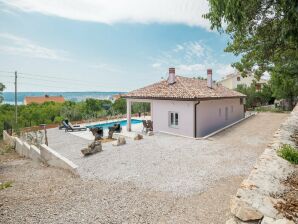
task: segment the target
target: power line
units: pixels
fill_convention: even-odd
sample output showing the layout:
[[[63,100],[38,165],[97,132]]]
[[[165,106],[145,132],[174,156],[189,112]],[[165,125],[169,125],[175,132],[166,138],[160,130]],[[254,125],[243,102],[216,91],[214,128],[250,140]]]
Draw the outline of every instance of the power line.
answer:
[[[57,78],[58,80],[73,81],[71,82],[89,83],[87,82],[85,81],[87,80],[83,80],[68,78],[61,78],[63,77],[60,77],[64,75],[58,76],[52,76],[41,74],[24,73],[22,73],[20,72],[19,74],[32,77],[40,76],[50,79],[55,79],[57,82]]]
[[[105,85],[96,84],[93,82],[86,82],[86,80],[83,80],[63,78],[57,76],[53,76],[38,74],[26,73],[18,72],[18,78],[21,79],[27,79],[36,81],[38,80],[48,83],[56,83],[56,85],[54,86],[41,84],[24,82],[22,80],[21,84],[37,85],[41,87],[41,86],[46,87],[59,88],[63,88],[65,89],[70,84],[75,87],[77,87],[78,84],[84,84],[89,86],[87,87],[95,88],[102,87]],[[4,75],[1,74],[1,76],[9,77],[13,78],[15,76],[13,75],[8,75],[8,74],[12,73],[13,74],[15,72],[3,71],[0,70],[0,72],[7,73],[9,73]],[[57,85],[57,81],[58,83],[60,81],[66,81],[67,83],[62,86]],[[36,76],[40,76],[41,77],[36,77]],[[5,82],[8,83],[10,82]]]
[[[10,77],[14,77],[14,75],[10,75],[2,74],[0,76]]]
[[[1,73],[7,73],[14,74],[14,72],[10,71],[6,71],[0,70]]]
[[[58,83],[56,82],[62,79],[56,80],[58,79],[53,80],[46,78],[33,77],[29,77],[19,76],[19,78],[33,80],[37,80],[55,83]],[[100,86],[104,86],[102,85],[96,84],[89,82],[70,80],[72,79],[65,79],[66,82],[67,80],[67,84],[71,83],[72,84],[78,85],[79,84],[83,84],[81,83],[94,86],[96,85],[97,87]]]

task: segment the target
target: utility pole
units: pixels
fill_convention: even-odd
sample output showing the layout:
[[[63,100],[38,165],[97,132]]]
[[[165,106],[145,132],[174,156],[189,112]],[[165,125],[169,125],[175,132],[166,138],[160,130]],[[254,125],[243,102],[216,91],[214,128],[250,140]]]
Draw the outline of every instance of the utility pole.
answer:
[[[18,125],[18,110],[17,105],[18,107],[17,102],[17,71],[15,71],[15,124],[17,129]]]

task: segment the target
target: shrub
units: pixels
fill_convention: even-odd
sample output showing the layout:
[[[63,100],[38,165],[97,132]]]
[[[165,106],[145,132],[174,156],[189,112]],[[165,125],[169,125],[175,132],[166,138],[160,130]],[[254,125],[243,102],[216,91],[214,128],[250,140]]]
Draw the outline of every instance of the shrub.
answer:
[[[290,145],[289,145],[286,144],[281,147],[280,148],[278,151],[278,155],[288,161],[293,164],[298,164],[298,150],[293,147]]]
[[[281,109],[282,108],[277,108],[263,107],[257,107],[256,106],[255,111],[260,112],[271,112],[280,113],[284,113],[287,112]]]

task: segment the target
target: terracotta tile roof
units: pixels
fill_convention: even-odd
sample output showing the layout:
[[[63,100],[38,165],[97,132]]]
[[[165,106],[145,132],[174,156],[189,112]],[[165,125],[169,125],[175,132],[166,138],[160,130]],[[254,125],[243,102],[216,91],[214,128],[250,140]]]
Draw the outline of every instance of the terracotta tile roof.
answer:
[[[61,103],[65,102],[65,100],[63,96],[33,96],[31,97],[25,97],[24,102],[24,104],[28,104],[33,103],[41,104],[45,102],[54,102]]]
[[[213,88],[208,88],[206,80],[201,80],[193,78],[189,78],[180,76],[176,76],[176,82],[170,86],[167,82],[167,79],[156,83],[133,91],[122,96],[125,98],[152,99],[172,99],[187,100],[206,99],[229,98],[236,98],[245,97],[245,95],[233,90],[231,90],[221,85],[213,84]]]

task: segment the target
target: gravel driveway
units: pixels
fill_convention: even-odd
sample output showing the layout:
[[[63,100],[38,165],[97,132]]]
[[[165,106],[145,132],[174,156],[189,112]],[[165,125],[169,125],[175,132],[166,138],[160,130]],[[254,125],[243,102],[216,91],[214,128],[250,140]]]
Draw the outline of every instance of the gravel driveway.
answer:
[[[80,153],[80,148],[86,145],[88,141],[57,130],[49,130],[49,141],[51,146],[80,166],[80,171],[84,179],[72,177],[68,172],[50,167],[45,167],[28,160],[18,159],[14,160],[9,157],[8,161],[0,163],[0,182],[13,181],[13,186],[0,191],[0,223],[130,223],[184,223],[217,224],[224,223],[229,217],[229,198],[234,194],[245,175],[247,175],[255,160],[269,142],[274,132],[287,115],[279,114],[264,113],[250,119],[206,141],[200,141],[163,135],[159,135],[136,142],[129,141],[126,146],[115,148],[104,144],[105,151],[83,159]]]
[[[86,146],[89,141],[55,129],[49,131],[49,138],[50,146],[79,166],[80,175],[84,178],[101,180],[121,183],[130,182],[141,188],[157,191],[169,192],[179,195],[189,195],[195,193],[201,193],[220,179],[227,178],[231,176],[240,176],[247,175],[251,169],[257,157],[264,149],[266,145],[272,137],[273,132],[277,129],[280,123],[286,116],[285,114],[277,114],[263,113],[249,119],[207,140],[197,140],[169,135],[163,134],[157,134],[151,137],[147,136],[141,141],[134,141],[131,139],[127,139],[127,144],[119,147],[115,147],[110,143],[103,144],[103,152],[87,157],[83,157],[80,151],[82,147]]]

